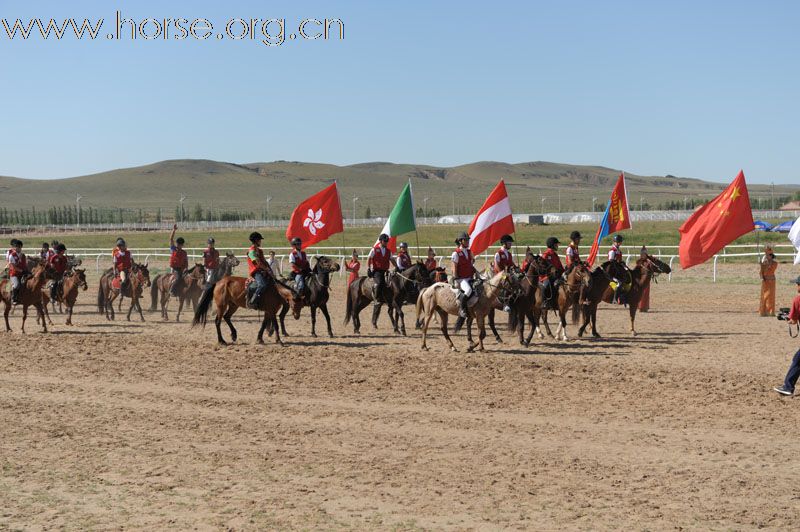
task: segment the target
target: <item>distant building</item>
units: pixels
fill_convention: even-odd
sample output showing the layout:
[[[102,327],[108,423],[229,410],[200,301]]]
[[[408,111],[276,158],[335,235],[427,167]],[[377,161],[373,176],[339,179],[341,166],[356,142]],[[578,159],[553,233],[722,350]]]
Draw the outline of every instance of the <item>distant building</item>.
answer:
[[[778,208],[780,209],[777,210],[784,211],[800,211],[800,201],[792,201]]]

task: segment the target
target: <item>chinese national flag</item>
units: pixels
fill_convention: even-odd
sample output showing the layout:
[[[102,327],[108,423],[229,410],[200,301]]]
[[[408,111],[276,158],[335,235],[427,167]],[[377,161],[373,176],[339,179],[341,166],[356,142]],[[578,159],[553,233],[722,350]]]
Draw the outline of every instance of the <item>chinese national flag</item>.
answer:
[[[343,220],[338,191],[336,183],[335,183],[300,203],[293,211],[286,233],[286,238],[290,241],[296,237],[302,238],[302,249],[329,238],[333,235],[343,231]]]
[[[679,258],[683,269],[705,262],[733,240],[753,230],[754,224],[748,193],[743,172],[741,170],[737,177],[721,194],[699,209],[680,227]]]

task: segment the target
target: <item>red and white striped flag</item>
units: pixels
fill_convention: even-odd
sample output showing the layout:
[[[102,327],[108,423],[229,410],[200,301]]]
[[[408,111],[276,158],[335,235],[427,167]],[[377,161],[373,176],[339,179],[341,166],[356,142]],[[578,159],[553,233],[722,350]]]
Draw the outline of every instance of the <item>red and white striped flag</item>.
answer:
[[[473,220],[469,228],[470,242],[470,248],[474,255],[478,255],[484,251],[504,234],[511,234],[515,231],[510,203],[503,179],[502,179],[491,193]]]

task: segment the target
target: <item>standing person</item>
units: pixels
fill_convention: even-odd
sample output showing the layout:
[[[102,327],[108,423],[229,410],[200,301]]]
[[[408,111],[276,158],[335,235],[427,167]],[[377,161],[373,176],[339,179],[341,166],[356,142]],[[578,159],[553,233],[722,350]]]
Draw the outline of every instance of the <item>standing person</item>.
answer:
[[[512,268],[516,268],[511,251],[512,245],[514,243],[514,239],[510,235],[506,234],[500,237],[501,246],[497,251],[494,256],[492,267],[493,273],[498,273],[502,271],[506,271]]]
[[[115,277],[119,277],[121,289],[127,286],[132,266],[132,258],[131,253],[127,248],[125,240],[119,237],[116,242],[116,246],[113,251],[112,256]]]
[[[581,233],[578,231],[572,231],[570,235],[570,242],[567,247],[566,251],[565,260],[566,268],[570,268],[572,266],[581,262],[579,250],[581,239]]]
[[[6,259],[8,267],[9,276],[11,283],[11,301],[13,305],[19,304],[19,294],[22,284],[23,277],[27,272],[27,259],[25,255],[22,251],[23,246],[23,242],[17,239],[13,239],[9,242],[11,247],[6,254]]]
[[[412,261],[410,256],[408,252],[408,244],[405,242],[400,242],[397,255],[395,259],[395,267],[397,272],[402,272],[411,267],[412,265]]]
[[[291,239],[292,250],[289,257],[289,261],[295,280],[295,299],[300,300],[304,297],[305,287],[305,276],[311,272],[311,270],[307,255],[302,249],[302,240],[298,237]]]
[[[173,281],[170,290],[172,296],[177,297],[180,289],[184,287],[184,282],[183,275],[188,268],[188,256],[186,252],[183,248],[185,241],[182,237],[175,238],[175,234],[179,225],[174,224],[172,232],[170,236],[170,247],[171,255],[169,260],[169,264],[173,277]]]
[[[556,300],[558,288],[562,276],[565,271],[558,255],[559,240],[555,237],[549,237],[546,242],[547,248],[541,257],[552,267],[547,273],[540,275],[539,281],[542,286],[544,298],[542,308],[547,309],[554,308],[554,303]]]
[[[377,307],[381,304],[380,297],[386,285],[386,276],[391,264],[395,262],[391,251],[387,246],[390,238],[387,234],[383,233],[379,237],[379,243],[371,249],[368,255],[368,273],[373,281],[372,294],[374,303]]]
[[[220,263],[219,259],[220,255],[219,252],[215,247],[215,240],[213,237],[209,237],[207,241],[208,246],[203,252],[203,262],[206,273],[206,283],[215,283],[218,281],[217,276],[217,270]]]
[[[650,306],[650,282],[648,282],[646,286],[643,288],[641,297],[639,303],[638,310],[642,312],[649,312]],[[647,247],[643,245],[640,251],[640,257],[637,262],[637,265],[643,262],[648,260],[648,252]]]
[[[268,285],[269,280],[274,277],[272,271],[264,258],[263,251],[260,247],[264,237],[258,232],[254,232],[249,235],[249,240],[251,244],[247,254],[248,272],[249,278],[252,278],[256,287],[251,297],[248,301],[248,307],[252,309],[258,309],[260,301]]]
[[[798,377],[800,377],[800,348],[794,355],[789,369],[785,377],[784,385],[774,388],[774,391],[780,394],[788,396],[793,395]],[[800,275],[794,281],[798,294],[793,300],[788,318],[788,323],[795,326],[800,320]]]
[[[40,258],[43,264],[48,264],[51,257],[55,255],[55,252],[46,241],[42,245],[40,252]]]
[[[357,250],[353,249],[350,261],[346,265],[346,271],[350,273],[347,283],[347,287],[349,288],[353,281],[358,280],[361,265],[358,254]]]
[[[476,271],[474,265],[474,256],[469,248],[470,238],[466,232],[462,232],[455,241],[457,247],[451,255],[452,269],[452,274],[456,285],[460,287],[461,292],[458,297],[458,301],[460,305],[459,315],[462,319],[468,317],[468,302],[473,292],[472,285],[474,275]]]
[[[778,264],[774,253],[771,246],[765,246],[764,255],[760,265],[761,289],[759,313],[762,317],[775,315],[775,296],[776,278],[775,274]]]
[[[281,271],[280,264],[276,258],[276,254],[274,250],[270,250],[268,254],[267,262],[271,269],[274,275],[280,275]]]
[[[66,255],[67,247],[63,244],[59,243],[56,247],[55,252],[49,259],[48,264],[53,272],[53,282],[50,291],[50,296],[51,300],[56,301],[60,289],[63,282],[63,278],[68,266],[68,259]]]

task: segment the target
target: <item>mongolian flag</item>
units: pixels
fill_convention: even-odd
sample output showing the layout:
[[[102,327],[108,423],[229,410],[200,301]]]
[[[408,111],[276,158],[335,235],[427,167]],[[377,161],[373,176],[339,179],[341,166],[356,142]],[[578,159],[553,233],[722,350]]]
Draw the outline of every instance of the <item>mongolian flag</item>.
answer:
[[[300,203],[293,211],[286,233],[286,238],[290,241],[296,237],[302,238],[302,249],[327,239],[331,236],[343,231],[343,219],[337,186],[335,182],[333,184]]]
[[[505,234],[511,234],[515,231],[509,197],[502,179],[493,190],[472,221],[469,228],[470,242],[470,249],[475,256],[481,253]]]
[[[624,173],[621,173],[619,177],[603,216],[588,256],[587,261],[590,265],[593,265],[598,253],[600,242],[603,238],[614,232],[622,231],[631,227]]]
[[[380,234],[387,234],[390,238],[387,248],[396,253],[397,241],[397,236],[416,230],[416,224],[415,215],[411,185],[410,180],[405,186],[391,212]],[[378,245],[377,240],[375,245]]]
[[[733,240],[755,229],[744,175],[741,170],[732,183],[718,196],[697,210],[680,228],[679,258],[683,269],[705,262]]]

